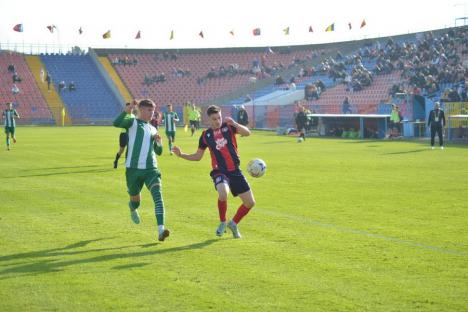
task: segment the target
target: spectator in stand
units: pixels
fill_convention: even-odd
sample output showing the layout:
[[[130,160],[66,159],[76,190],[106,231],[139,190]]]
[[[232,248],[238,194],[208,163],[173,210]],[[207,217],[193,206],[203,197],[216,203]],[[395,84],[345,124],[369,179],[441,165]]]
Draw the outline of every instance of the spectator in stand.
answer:
[[[66,86],[65,81],[62,80],[62,82],[61,80],[58,86],[59,92],[62,92],[65,88]]]
[[[11,91],[13,95],[16,95],[20,93],[20,89],[18,88],[16,84],[13,84]]]
[[[13,83],[17,83],[18,81],[18,83],[22,82],[22,78],[15,72],[12,77]]]
[[[345,114],[350,114],[352,113],[351,106],[349,100],[348,96],[347,98],[346,96],[342,104],[342,113]]]
[[[275,81],[275,85],[279,86],[285,84],[285,82],[283,78],[279,75],[278,74]]]
[[[52,77],[51,76],[47,71],[46,78],[48,88],[48,92],[50,92],[50,85],[52,81]]]
[[[16,71],[15,65],[11,64],[9,64],[7,69],[8,69],[9,72],[13,73],[17,72]]]
[[[76,87],[73,81],[71,81],[68,86],[68,88],[69,92],[74,91],[76,91]]]

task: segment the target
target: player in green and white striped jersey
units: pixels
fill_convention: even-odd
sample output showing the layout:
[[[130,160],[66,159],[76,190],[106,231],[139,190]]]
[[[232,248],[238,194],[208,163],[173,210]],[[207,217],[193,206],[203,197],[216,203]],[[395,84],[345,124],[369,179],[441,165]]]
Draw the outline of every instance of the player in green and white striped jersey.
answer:
[[[179,120],[179,118],[176,112],[173,112],[173,108],[171,104],[167,104],[167,110],[163,115],[163,119],[162,121],[165,127],[166,136],[167,136],[169,143],[169,149],[171,156],[172,154],[172,148],[174,141],[175,143],[176,124]]]
[[[152,195],[155,206],[155,214],[158,226],[158,241],[164,241],[169,235],[169,230],[165,229],[164,222],[164,206],[161,188],[161,174],[157,166],[156,154],[161,156],[162,150],[161,138],[155,128],[149,122],[153,116],[156,106],[153,101],[146,99],[139,102],[135,100],[114,120],[113,125],[120,128],[128,129],[128,140],[126,164],[126,179],[128,192],[130,196],[130,200],[129,204],[132,221],[138,225],[141,221],[137,210],[140,205],[142,187],[144,183]],[[138,118],[131,113],[138,104]]]
[[[6,142],[7,150],[10,150],[10,135],[11,135],[13,142],[16,143],[15,131],[16,125],[15,118],[20,118],[20,117],[16,110],[12,108],[12,103],[10,102],[11,103],[6,103],[6,109],[4,110],[2,115],[4,120],[6,138]]]

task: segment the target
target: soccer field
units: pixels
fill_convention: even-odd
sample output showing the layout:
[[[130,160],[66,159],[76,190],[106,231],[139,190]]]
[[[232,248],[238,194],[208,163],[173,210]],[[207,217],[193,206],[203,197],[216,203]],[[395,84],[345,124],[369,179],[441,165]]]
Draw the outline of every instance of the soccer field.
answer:
[[[229,232],[220,239],[214,233],[218,223],[217,196],[209,176],[210,160],[208,151],[201,162],[188,162],[168,154],[166,140],[163,155],[158,159],[162,174],[167,226],[172,234],[164,243],[158,243],[152,198],[145,188],[142,193],[141,225],[131,223],[128,209],[123,159],[115,171],[112,164],[118,145],[119,130],[111,127],[30,128],[20,126],[17,130],[18,141],[8,153],[2,144],[0,156],[0,311],[362,311],[466,311],[468,302],[468,146],[448,144],[445,150],[430,150],[427,142],[409,141],[369,141],[326,139],[309,139],[299,145],[294,138],[278,136],[269,132],[253,132],[252,136],[238,139],[243,169],[251,158],[263,158],[268,166],[266,175],[259,179],[248,178],[258,203],[239,225],[243,238],[236,241]],[[195,152],[199,136],[192,138],[180,128],[175,142],[186,152]],[[227,217],[232,217],[240,203],[240,199],[229,197]]]

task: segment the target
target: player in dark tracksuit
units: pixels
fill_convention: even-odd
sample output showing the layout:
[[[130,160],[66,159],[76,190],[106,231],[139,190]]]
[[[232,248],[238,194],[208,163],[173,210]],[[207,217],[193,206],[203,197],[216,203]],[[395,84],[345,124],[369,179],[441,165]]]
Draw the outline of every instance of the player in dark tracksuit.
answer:
[[[439,144],[442,150],[444,148],[443,143],[443,128],[446,123],[444,111],[443,112],[440,108],[440,103],[436,102],[433,110],[431,110],[429,115],[428,122],[428,127],[430,127],[431,133],[431,145],[432,149],[434,149],[435,137],[436,134],[438,134],[439,140]]]
[[[296,116],[295,120],[298,132],[299,132],[299,138],[302,138],[304,141],[305,139],[305,133],[307,122],[307,116],[304,110],[304,107],[300,106],[299,111]]]

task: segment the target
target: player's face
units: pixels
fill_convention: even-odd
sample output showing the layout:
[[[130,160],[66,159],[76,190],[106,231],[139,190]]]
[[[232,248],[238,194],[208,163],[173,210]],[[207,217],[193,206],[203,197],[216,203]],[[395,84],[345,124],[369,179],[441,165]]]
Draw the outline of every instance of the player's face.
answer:
[[[213,129],[217,129],[221,127],[222,121],[222,119],[221,112],[213,114],[212,113],[209,117],[210,122],[211,126]]]
[[[148,122],[149,121],[153,118],[153,116],[155,109],[156,108],[152,107],[143,106],[139,108],[139,118],[144,121]]]

